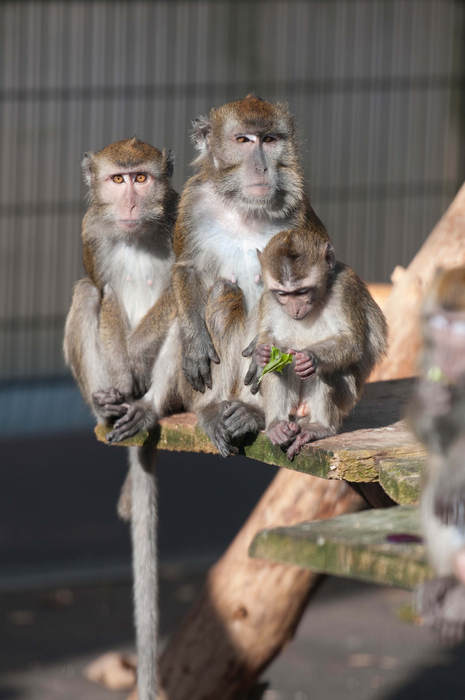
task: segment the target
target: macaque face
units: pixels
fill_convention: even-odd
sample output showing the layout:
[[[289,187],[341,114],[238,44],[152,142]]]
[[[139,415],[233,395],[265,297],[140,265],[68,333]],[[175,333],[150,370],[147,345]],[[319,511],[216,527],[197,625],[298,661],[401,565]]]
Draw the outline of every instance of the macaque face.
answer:
[[[225,130],[222,148],[212,148],[214,164],[217,168],[223,170],[227,189],[244,199],[257,202],[261,200],[270,200],[275,196],[279,183],[278,161],[286,146],[284,136],[245,124],[236,123]]]
[[[321,290],[321,284],[313,275],[304,279],[281,284],[276,280],[270,280],[268,289],[274,296],[276,300],[287,314],[292,318],[296,320],[303,320],[320,300],[322,295]]]
[[[255,213],[276,217],[284,216],[286,212],[296,205],[303,193],[303,176],[296,146],[293,119],[286,106],[279,103],[273,104],[251,96],[244,99],[230,103],[212,111],[208,119],[202,117],[197,120],[194,141],[201,155],[196,163],[206,167],[205,173],[219,194],[245,210],[246,214]]]
[[[112,217],[119,227],[128,231],[135,230],[148,219],[152,218],[149,213],[153,207],[153,202],[156,197],[156,180],[152,174],[143,170],[129,171],[113,171],[104,174],[99,190],[101,200],[103,204],[107,204]]]

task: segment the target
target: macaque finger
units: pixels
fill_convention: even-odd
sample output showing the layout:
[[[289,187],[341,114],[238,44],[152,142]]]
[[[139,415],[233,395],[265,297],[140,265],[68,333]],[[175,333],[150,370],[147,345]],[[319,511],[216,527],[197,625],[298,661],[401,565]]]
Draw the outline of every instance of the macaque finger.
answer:
[[[242,355],[243,357],[247,357],[251,356],[254,352],[256,346],[257,340],[257,335],[246,348],[242,351]]]
[[[244,384],[247,386],[251,384],[258,371],[258,366],[256,362],[254,361],[253,360],[245,376],[244,380]]]

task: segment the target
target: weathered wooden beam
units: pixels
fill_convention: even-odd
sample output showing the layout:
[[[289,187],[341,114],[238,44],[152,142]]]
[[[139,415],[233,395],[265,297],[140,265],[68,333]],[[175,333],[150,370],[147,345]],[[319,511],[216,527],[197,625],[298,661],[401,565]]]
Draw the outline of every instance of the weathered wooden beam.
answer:
[[[375,583],[410,589],[434,575],[428,563],[424,546],[420,543],[404,541],[410,536],[420,537],[418,510],[415,506],[396,506],[388,509],[376,509],[326,520],[302,523],[297,525],[263,530],[256,535],[249,549],[251,557],[310,569],[314,571],[359,579]]]
[[[241,453],[248,457],[273,465],[324,478],[343,479],[354,482],[379,481],[379,465],[384,462],[411,464],[420,472],[427,453],[417,442],[401,419],[413,386],[411,379],[371,383],[366,386],[363,398],[345,422],[342,433],[334,437],[323,439],[305,447],[300,455],[290,462],[280,448],[272,445],[263,432],[241,447]],[[207,437],[197,426],[195,415],[188,413],[172,415],[162,420],[158,429],[149,435],[146,431],[118,444],[122,446],[139,445],[151,442],[163,450],[217,453]],[[109,426],[100,425],[95,429],[98,439],[104,441]]]

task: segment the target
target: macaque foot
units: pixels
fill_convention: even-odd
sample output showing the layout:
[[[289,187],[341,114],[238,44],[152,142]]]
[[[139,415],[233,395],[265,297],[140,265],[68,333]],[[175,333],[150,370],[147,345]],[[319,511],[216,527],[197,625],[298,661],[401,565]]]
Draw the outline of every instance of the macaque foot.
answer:
[[[224,426],[230,439],[237,439],[249,433],[257,433],[264,428],[265,424],[263,413],[259,410],[240,401],[223,402],[224,409],[223,414],[223,420]]]
[[[106,435],[106,439],[108,443],[113,443],[120,442],[135,435],[140,431],[150,429],[155,427],[157,421],[154,413],[144,402],[140,401],[129,404],[123,404],[126,408],[125,415],[116,420],[113,426],[113,430]]]
[[[291,462],[295,456],[299,454],[303,446],[308,443],[335,434],[336,431],[318,423],[311,423],[306,428],[301,430],[287,450],[287,457]]]
[[[428,581],[421,585],[417,592],[416,597],[417,610],[423,618],[426,626],[430,627],[438,639],[446,644],[457,644],[465,638],[465,586],[450,578],[439,578]]]
[[[114,387],[111,387],[107,389],[94,392],[92,395],[93,400],[99,412],[104,418],[109,419],[121,417],[125,415],[128,407],[124,397],[119,390]]]
[[[223,420],[223,414],[226,407],[230,404],[225,401],[220,404],[212,404],[205,408],[199,416],[199,421],[200,425],[219,452],[222,457],[228,457],[233,454],[238,454],[238,448],[232,444]]]
[[[281,421],[266,431],[267,435],[273,445],[284,447],[291,445],[300,431],[300,427],[295,423],[285,421]]]

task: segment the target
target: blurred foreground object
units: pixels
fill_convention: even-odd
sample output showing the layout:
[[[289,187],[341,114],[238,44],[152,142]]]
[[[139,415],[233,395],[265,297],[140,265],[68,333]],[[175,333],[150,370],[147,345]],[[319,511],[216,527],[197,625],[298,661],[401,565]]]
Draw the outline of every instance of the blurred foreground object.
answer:
[[[108,652],[100,657],[84,669],[83,674],[88,680],[103,686],[111,690],[128,690],[133,688],[136,684],[137,657],[134,655],[123,654],[116,652]]]
[[[447,269],[465,264],[465,185],[463,185],[449,207],[407,269],[395,268],[392,278],[394,284],[392,292],[383,309],[389,326],[389,350],[385,359],[371,377],[372,381],[408,377],[417,373],[417,359],[421,346],[420,311],[426,290],[432,282],[436,269],[440,267]]]
[[[425,299],[422,309],[421,324],[424,345],[421,360],[421,377],[409,409],[409,418],[414,432],[430,452],[426,472],[426,478],[421,500],[422,526],[430,559],[438,578],[423,584],[418,593],[417,600],[419,612],[440,638],[447,642],[458,642],[465,637],[465,587],[457,574],[456,556],[461,552],[460,563],[465,545],[465,267],[438,272]]]

